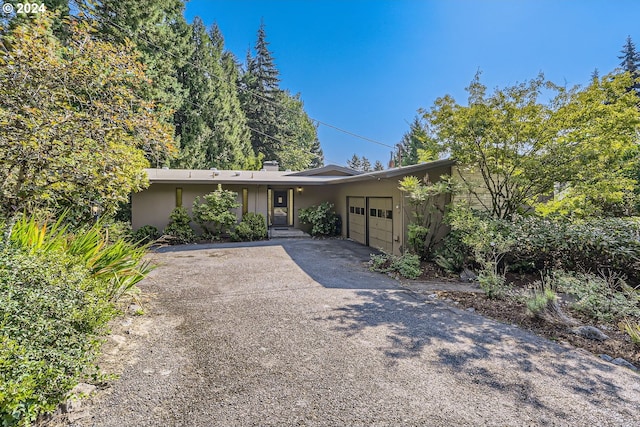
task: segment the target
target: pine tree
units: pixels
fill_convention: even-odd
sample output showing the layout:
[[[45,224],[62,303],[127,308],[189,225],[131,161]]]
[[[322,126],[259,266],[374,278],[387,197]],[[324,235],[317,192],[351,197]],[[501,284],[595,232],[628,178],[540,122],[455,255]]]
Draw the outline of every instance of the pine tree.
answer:
[[[376,160],[373,170],[376,171],[380,171],[384,170],[384,167],[382,163],[378,160]]]
[[[628,90],[634,90],[640,97],[640,54],[636,51],[636,47],[629,35],[621,52],[623,55],[617,57],[622,60],[620,64],[623,71],[630,73],[634,80],[633,84]]]
[[[263,154],[266,160],[278,160],[277,153],[283,149],[280,139],[282,135],[282,123],[280,119],[282,114],[281,98],[281,91],[279,87],[279,73],[275,65],[273,57],[268,47],[264,22],[262,22],[258,31],[255,49],[256,56],[252,57],[249,51],[247,58],[246,71],[241,79],[241,95],[242,107],[247,118],[247,122],[251,132],[251,143],[255,153]]]

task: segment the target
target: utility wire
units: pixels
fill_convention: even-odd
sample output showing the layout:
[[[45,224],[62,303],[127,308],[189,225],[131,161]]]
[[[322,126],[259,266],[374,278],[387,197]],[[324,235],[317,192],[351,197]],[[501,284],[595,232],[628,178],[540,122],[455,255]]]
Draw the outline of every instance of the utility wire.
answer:
[[[396,147],[346,130],[319,120],[309,117],[309,119],[319,124],[346,134],[363,140],[372,143],[390,148],[395,149]],[[179,59],[177,55],[168,51],[152,42],[142,35],[139,35],[135,38],[142,38],[147,45],[155,48],[159,51],[174,58]],[[253,96],[273,105],[280,105],[274,101],[259,94],[247,88],[236,85],[238,89],[246,92]],[[106,17],[103,20],[122,31],[126,32],[133,38],[134,36],[129,29],[123,27]],[[256,129],[247,126],[250,130],[286,145],[287,143],[272,136],[264,133]],[[199,66],[189,61],[185,61],[187,63],[200,71],[207,72]],[[230,83],[219,76],[212,74],[208,75],[226,83]],[[194,106],[199,107],[191,102],[188,103]]]

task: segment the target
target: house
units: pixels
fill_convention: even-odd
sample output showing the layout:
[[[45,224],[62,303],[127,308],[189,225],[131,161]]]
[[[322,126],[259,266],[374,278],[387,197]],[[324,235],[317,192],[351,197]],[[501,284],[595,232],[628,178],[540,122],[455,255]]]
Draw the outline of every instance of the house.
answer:
[[[298,209],[316,205],[326,201],[332,203],[342,220],[341,231],[343,236],[390,253],[402,254],[406,243],[406,226],[411,217],[398,183],[403,177],[413,175],[421,178],[428,174],[432,180],[436,180],[442,175],[451,174],[454,161],[448,159],[380,171],[364,173],[334,165],[299,172],[279,171],[277,162],[265,162],[262,170],[256,171],[157,169],[147,169],[150,187],[132,195],[132,226],[134,230],[148,224],[161,230],[168,224],[170,212],[179,205],[190,210],[195,198],[214,191],[220,183],[224,189],[237,192],[240,206],[237,211],[238,222],[245,212],[262,213],[267,219],[269,227],[285,227],[302,228],[297,215]]]

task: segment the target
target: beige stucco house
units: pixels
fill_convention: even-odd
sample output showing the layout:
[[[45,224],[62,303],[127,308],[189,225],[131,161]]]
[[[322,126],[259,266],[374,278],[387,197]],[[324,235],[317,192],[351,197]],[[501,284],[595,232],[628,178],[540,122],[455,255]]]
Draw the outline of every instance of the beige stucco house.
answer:
[[[297,210],[326,201],[332,203],[342,220],[342,235],[358,242],[396,254],[403,253],[406,240],[406,226],[410,217],[403,193],[398,189],[398,183],[403,177],[413,175],[421,178],[428,174],[432,182],[446,174],[451,175],[453,160],[440,160],[432,162],[374,172],[363,173],[335,165],[300,172],[280,171],[276,162],[266,162],[262,171],[147,169],[150,185],[147,189],[132,195],[132,225],[134,230],[148,224],[162,230],[168,223],[170,213],[177,206],[183,206],[190,210],[196,197],[201,196],[215,190],[220,183],[224,189],[237,192],[240,206],[237,210],[238,222],[245,212],[261,213],[267,218],[268,226],[277,228],[284,227],[303,228],[298,220]]]

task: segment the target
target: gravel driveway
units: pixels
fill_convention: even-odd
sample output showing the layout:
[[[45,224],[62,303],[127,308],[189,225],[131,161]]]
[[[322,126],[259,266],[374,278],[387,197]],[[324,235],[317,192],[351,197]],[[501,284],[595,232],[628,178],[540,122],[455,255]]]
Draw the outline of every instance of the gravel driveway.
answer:
[[[145,316],[123,321],[125,330],[107,343],[106,365],[120,369],[121,377],[72,416],[72,426],[194,426],[341,425],[516,426],[526,425],[637,426],[640,422],[640,376],[587,354],[439,302],[429,300],[400,287],[394,279],[368,272],[364,265],[370,249],[348,241],[300,239],[241,244],[175,248],[152,256],[161,265],[140,286],[151,298]]]

